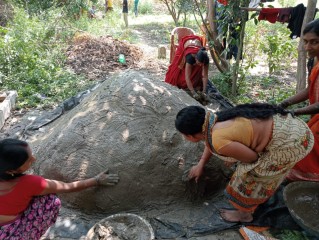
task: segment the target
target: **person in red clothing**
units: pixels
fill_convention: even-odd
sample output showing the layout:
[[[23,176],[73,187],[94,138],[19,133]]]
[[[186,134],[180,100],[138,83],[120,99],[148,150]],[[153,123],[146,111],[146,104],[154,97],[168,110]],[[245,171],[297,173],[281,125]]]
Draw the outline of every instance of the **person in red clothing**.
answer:
[[[199,97],[196,91],[201,91],[204,93],[206,93],[208,81],[208,76],[209,58],[206,50],[203,46],[203,40],[200,36],[192,35],[184,36],[180,41],[173,60],[166,73],[165,82],[178,87],[182,89],[189,89],[192,95],[195,99],[199,98]]]
[[[36,159],[33,155],[28,143],[15,139],[5,139],[0,141],[0,235],[0,239],[37,240],[41,237],[52,224],[54,224],[58,215],[61,203],[55,193],[64,193],[80,191],[92,187],[100,185],[114,185],[118,183],[119,179],[118,174],[110,174],[105,171],[92,178],[68,183],[44,178],[40,176],[25,174],[25,173]]]
[[[311,130],[313,134],[315,139],[315,143],[313,148],[311,152],[304,158],[296,164],[287,177],[288,180],[293,181],[303,180],[308,181],[319,181],[319,78],[319,65],[318,60],[310,72],[308,80],[308,84],[307,88],[306,88],[295,95],[283,101],[280,105],[285,108],[292,105],[309,100],[309,105],[301,108],[297,108],[293,110],[295,115],[304,115],[308,114],[312,116],[308,123],[308,125]],[[303,31],[303,36],[304,46],[310,58],[319,58],[319,19],[317,19],[307,24]]]

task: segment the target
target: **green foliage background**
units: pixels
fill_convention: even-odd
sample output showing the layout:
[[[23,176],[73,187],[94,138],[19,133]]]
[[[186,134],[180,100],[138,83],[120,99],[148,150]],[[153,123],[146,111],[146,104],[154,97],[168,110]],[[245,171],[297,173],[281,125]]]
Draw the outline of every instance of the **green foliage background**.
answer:
[[[109,34],[116,38],[134,43],[138,38],[134,30],[124,28],[119,22],[122,5],[118,2],[114,2],[114,11],[103,15],[104,19],[100,21],[88,19],[86,15],[79,15],[81,8],[84,12],[95,3],[100,12],[104,12],[104,1],[75,0],[67,1],[59,0],[51,1],[29,0],[31,1],[14,0],[12,3],[14,11],[12,20],[4,27],[0,27],[0,83],[1,90],[18,90],[18,108],[33,107],[48,107],[53,106],[87,88],[92,82],[87,81],[84,76],[77,75],[65,66],[66,57],[65,52],[76,32],[83,31],[97,36]],[[292,63],[297,57],[297,47],[299,39],[293,40],[289,38],[289,31],[286,26],[280,23],[274,25],[264,21],[256,23],[251,15],[252,19],[247,22],[245,34],[244,53],[243,57],[245,61],[241,64],[239,72],[238,90],[239,94],[235,97],[231,96],[231,72],[224,74],[215,74],[211,79],[223,95],[230,98],[236,103],[259,101],[264,101],[276,103],[295,93],[294,86],[278,81],[281,75],[291,68]],[[187,26],[195,29],[198,23],[192,15],[194,10],[189,1],[179,1],[181,7],[187,14]],[[163,30],[159,32],[157,25],[154,29],[145,21],[144,26],[150,29],[150,34],[160,35],[162,38],[169,39],[169,34],[174,24],[171,19],[171,24],[163,23]],[[153,12],[157,6],[154,0],[147,0],[139,2],[139,14],[159,14]],[[269,70],[268,76],[252,76],[250,71],[261,63],[265,63]],[[133,3],[129,7],[133,12]]]
[[[72,35],[72,31],[66,31],[62,16],[60,9],[56,9],[44,12],[32,17],[20,8],[15,8],[15,16],[12,22],[5,28],[1,29],[0,47],[2,50],[0,53],[0,78],[2,90],[17,90],[19,98],[18,107],[35,107],[40,104],[45,105],[50,105],[55,102],[59,102],[76,93],[77,89],[84,87],[85,82],[81,76],[77,76],[69,70],[65,68],[65,52],[68,40]]]
[[[231,73],[219,74],[213,77],[212,81],[224,95],[230,98],[236,103],[243,103],[260,101],[273,103],[277,103],[290,96],[295,94],[295,85],[291,85],[296,81],[282,82],[278,79],[289,71],[297,71],[297,69],[291,69],[298,56],[297,48],[298,50],[299,39],[291,39],[289,30],[286,25],[279,23],[272,24],[266,21],[255,22],[254,16],[246,23],[244,48],[243,57],[244,61],[242,61],[239,72],[238,93],[235,97],[231,95]],[[252,76],[251,71],[264,63],[268,71],[268,75]]]

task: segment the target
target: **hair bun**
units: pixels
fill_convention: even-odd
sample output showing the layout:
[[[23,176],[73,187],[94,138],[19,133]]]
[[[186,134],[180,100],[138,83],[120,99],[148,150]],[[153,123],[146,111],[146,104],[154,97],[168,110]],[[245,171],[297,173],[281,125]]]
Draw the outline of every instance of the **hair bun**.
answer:
[[[206,48],[204,47],[201,48],[202,51],[206,51]]]

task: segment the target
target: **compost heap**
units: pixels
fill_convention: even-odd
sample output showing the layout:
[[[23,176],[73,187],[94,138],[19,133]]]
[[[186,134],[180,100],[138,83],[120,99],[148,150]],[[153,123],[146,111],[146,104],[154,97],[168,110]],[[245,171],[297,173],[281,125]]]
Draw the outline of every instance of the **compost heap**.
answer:
[[[105,76],[127,69],[132,69],[141,70],[145,69],[152,73],[164,75],[167,69],[167,66],[149,57],[144,55],[142,49],[127,42],[115,39],[111,36],[107,36],[95,37],[91,35],[82,33],[83,34],[76,34],[73,40],[73,44],[67,49],[67,60],[66,64],[77,74],[81,74],[90,80],[94,80],[105,79]],[[125,56],[125,64],[119,62],[119,55],[122,54]]]
[[[143,54],[140,48],[114,38],[110,36],[94,37],[87,34],[76,34],[73,40],[73,43],[67,51],[67,64],[78,74],[84,74],[88,78],[92,80],[101,78],[104,76],[117,71],[136,66],[138,61],[140,60]],[[118,61],[120,53],[124,55],[127,63],[123,64]]]
[[[182,179],[192,164],[198,161],[204,146],[200,143],[196,144],[185,141],[180,133],[175,130],[174,122],[176,114],[179,110],[188,105],[198,105],[200,104],[183,91],[163,82],[149,79],[146,75],[133,71],[127,71],[106,80],[77,106],[46,127],[45,134],[39,137],[36,141],[31,143],[38,161],[35,166],[35,172],[47,178],[51,178],[68,182],[93,176],[108,168],[111,172],[118,173],[120,177],[120,183],[113,187],[102,187],[90,189],[82,192],[60,195],[63,200],[84,211],[111,213],[129,210],[138,210],[164,206],[185,201],[185,184]],[[220,188],[223,177],[220,166],[215,166],[210,174],[213,178],[210,186],[216,191]],[[218,160],[213,163],[218,164]]]

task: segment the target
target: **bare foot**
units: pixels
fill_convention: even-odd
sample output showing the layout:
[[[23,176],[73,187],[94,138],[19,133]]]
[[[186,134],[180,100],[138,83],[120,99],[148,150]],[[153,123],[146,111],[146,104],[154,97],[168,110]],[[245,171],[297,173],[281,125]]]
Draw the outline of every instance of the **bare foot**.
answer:
[[[221,217],[225,220],[231,222],[249,222],[253,221],[253,217],[251,213],[241,211],[237,210],[235,210],[221,209],[220,212]]]

